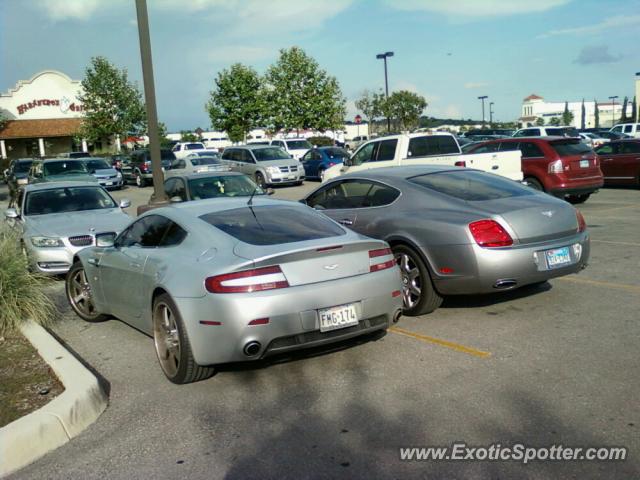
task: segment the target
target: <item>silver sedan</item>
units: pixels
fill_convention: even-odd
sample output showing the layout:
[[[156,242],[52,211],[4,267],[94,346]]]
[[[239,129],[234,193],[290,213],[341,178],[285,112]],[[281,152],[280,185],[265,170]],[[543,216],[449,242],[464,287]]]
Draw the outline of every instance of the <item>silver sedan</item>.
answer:
[[[475,170],[452,167],[424,167],[385,168],[365,171],[339,177],[321,186],[302,201],[359,233],[388,241],[402,270],[405,315],[417,315],[431,312],[441,304],[443,295],[475,294],[505,291],[579,271],[587,265],[590,251],[589,233],[581,213],[566,202],[499,176]]]
[[[256,197],[193,201],[153,210],[139,217],[117,237],[98,236],[98,246],[80,251],[66,279],[67,298],[75,312],[86,321],[100,321],[112,315],[153,336],[159,362],[167,378],[174,383],[186,383],[212,376],[216,364],[259,359],[274,354],[333,342],[384,329],[400,315],[402,305],[400,275],[388,245],[383,241],[367,238],[343,228],[333,221],[301,204]]]
[[[65,274],[71,266],[74,255],[83,248],[95,244],[95,234],[102,232],[121,232],[132,218],[121,210],[131,205],[128,200],[122,200],[119,206],[106,191],[95,183],[67,181],[26,185],[18,194],[17,207],[8,209],[4,214],[12,225],[20,232],[22,247],[33,270],[45,274]]]

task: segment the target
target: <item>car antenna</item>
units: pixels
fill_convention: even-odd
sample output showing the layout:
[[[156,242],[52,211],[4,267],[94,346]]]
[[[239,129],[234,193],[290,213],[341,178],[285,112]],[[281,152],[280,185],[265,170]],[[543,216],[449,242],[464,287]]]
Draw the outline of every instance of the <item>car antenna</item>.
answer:
[[[252,202],[253,198],[259,187],[257,184],[256,185],[247,203],[247,204],[250,208],[252,206]]]

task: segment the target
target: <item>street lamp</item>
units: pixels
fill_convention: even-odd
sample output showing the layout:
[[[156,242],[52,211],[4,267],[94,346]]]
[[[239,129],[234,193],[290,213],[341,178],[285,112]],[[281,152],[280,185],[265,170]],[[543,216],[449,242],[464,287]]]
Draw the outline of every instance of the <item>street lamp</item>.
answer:
[[[388,89],[388,85],[387,62],[387,58],[394,56],[394,52],[389,51],[384,53],[378,54],[376,55],[376,59],[383,59],[384,63],[385,83],[385,94],[387,101],[389,94]],[[388,132],[390,132],[390,119],[391,118],[387,117]]]
[[[486,126],[485,125],[485,110],[484,101],[489,97],[486,95],[482,96],[476,97],[481,100],[482,104],[482,127]]]
[[[640,72],[636,72],[635,75],[636,75],[635,86],[636,108],[636,117],[635,121],[640,124],[640,109],[638,103],[639,101],[640,103]]]
[[[610,96],[608,97],[611,101],[612,109],[612,122],[611,126],[613,127],[615,123],[615,116],[614,101],[619,97],[617,96]]]
[[[490,102],[489,106],[490,122],[489,121],[490,128],[493,124],[493,108],[494,102]]]

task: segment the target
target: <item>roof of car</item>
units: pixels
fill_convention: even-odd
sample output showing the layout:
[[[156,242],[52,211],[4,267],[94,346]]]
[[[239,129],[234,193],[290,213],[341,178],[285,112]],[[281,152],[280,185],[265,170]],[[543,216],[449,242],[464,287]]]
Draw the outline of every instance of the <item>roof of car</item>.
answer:
[[[610,142],[607,143],[636,143],[640,142],[640,138],[620,138],[618,139],[611,140]]]
[[[90,157],[72,158],[61,158],[58,157],[54,158],[46,158],[41,160],[46,163],[61,162],[66,162],[64,163],[70,162],[83,161]]]
[[[173,203],[163,207],[149,211],[156,214],[164,212],[169,215],[173,214],[182,217],[185,213],[193,217],[198,217],[212,212],[223,211],[246,207],[248,206],[248,197],[235,197],[216,198],[177,203]],[[256,207],[272,205],[288,205],[294,207],[308,208],[298,202],[285,200],[266,198],[266,195],[253,196],[252,206]]]
[[[168,180],[174,178],[182,178],[188,180],[194,180],[213,177],[226,176],[244,176],[245,174],[241,172],[227,171],[220,171],[218,172],[213,172],[193,173],[177,174],[169,176],[164,180]]]
[[[233,146],[225,148],[225,150],[236,149],[253,150],[269,148],[278,148],[277,146],[264,144],[246,144],[248,145],[243,145]]]
[[[102,188],[98,183],[82,181],[58,181],[54,182],[50,182],[29,184],[24,186],[24,190],[27,192],[34,191],[54,189],[60,188],[81,187],[91,187]]]
[[[340,176],[336,178],[337,180],[349,178],[391,179],[402,179],[420,175],[437,173],[451,171],[459,171],[460,167],[433,165],[424,165],[420,166],[405,166],[387,167],[363,170]]]
[[[521,137],[508,137],[478,142],[479,143],[488,143],[505,142],[515,142],[523,140],[531,141],[535,141],[548,142],[562,140],[579,140],[579,137],[553,136],[523,136]]]

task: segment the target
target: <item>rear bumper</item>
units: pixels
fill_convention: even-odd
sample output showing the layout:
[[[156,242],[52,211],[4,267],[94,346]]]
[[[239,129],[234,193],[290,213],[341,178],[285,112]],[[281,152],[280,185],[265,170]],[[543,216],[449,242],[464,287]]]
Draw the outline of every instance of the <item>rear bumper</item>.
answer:
[[[394,268],[378,272],[321,283],[248,294],[208,294],[200,298],[174,298],[184,320],[195,361],[201,365],[207,365],[254,360],[274,354],[333,343],[360,335],[387,328],[402,308],[401,296],[392,297],[392,292],[401,290],[400,272]],[[346,304],[355,304],[359,321],[358,325],[326,332],[320,332],[318,309]],[[259,342],[259,351],[250,357],[242,350],[249,342]],[[249,326],[250,321],[268,317],[268,324]],[[201,325],[200,320],[220,321],[220,325]]]
[[[602,188],[604,184],[604,179],[601,175],[580,179],[561,180],[560,182],[553,184],[547,188],[549,194],[559,197],[563,197],[567,195],[577,195],[590,194]]]
[[[500,249],[488,249],[473,245],[460,245],[425,249],[424,254],[431,259],[434,275],[434,285],[439,293],[447,295],[493,293],[505,290],[511,290],[527,285],[578,272],[586,267],[590,256],[590,239],[587,231],[570,237],[550,242],[544,242],[534,245]],[[562,267],[551,269],[547,268],[544,251],[569,246],[572,263]],[[451,268],[454,273],[447,275],[439,274],[437,270],[445,266]],[[572,246],[579,244],[580,255],[576,256]]]

